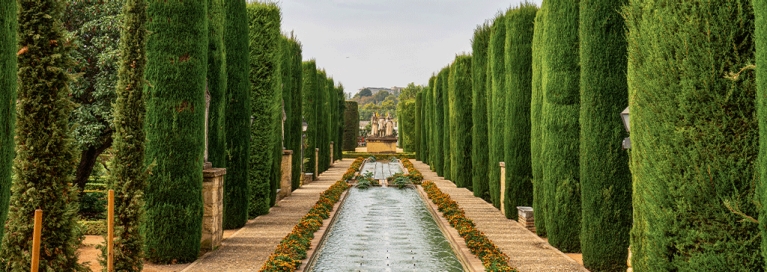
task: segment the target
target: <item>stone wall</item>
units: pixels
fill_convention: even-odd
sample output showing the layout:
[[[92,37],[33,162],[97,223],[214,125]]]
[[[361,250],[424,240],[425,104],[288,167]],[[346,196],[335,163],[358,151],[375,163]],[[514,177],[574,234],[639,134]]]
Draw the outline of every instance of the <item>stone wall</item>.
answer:
[[[201,245],[201,249],[213,250],[220,246],[223,238],[223,191],[224,177],[226,173],[226,168],[211,168],[203,170],[204,181],[203,179],[203,191],[202,191],[204,203],[203,225]]]

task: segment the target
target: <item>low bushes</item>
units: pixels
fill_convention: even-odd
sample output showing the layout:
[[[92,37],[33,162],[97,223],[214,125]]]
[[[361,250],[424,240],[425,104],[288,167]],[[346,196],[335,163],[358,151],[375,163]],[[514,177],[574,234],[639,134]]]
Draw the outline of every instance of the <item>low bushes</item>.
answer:
[[[423,181],[423,177],[422,175],[407,158],[403,158],[401,161],[402,165],[408,170],[409,174],[407,175],[411,180],[414,184],[419,184]]]
[[[339,201],[341,194],[351,186],[346,182],[341,179],[321,194],[317,202],[292,230],[280,243],[264,265],[259,271],[295,271],[301,263],[301,261],[307,257],[306,250],[308,249],[316,231],[322,226],[323,220],[329,217],[334,204]]]
[[[465,240],[468,247],[472,253],[479,257],[482,261],[486,271],[517,271],[508,265],[509,257],[493,244],[491,240],[475,227],[473,221],[467,218],[464,211],[458,205],[449,195],[442,192],[437,187],[432,181],[424,181],[423,187],[428,196],[438,207],[438,209],[449,222]]]
[[[350,167],[345,173],[342,177],[342,180],[347,182],[353,178],[354,178],[355,174],[359,169],[363,163],[364,159],[363,157],[358,157],[351,165]]]
[[[411,159],[415,159],[415,152],[407,152],[392,154],[379,154],[364,152],[353,152],[343,151],[343,158],[371,157],[376,157],[377,160],[386,160],[392,157],[395,157],[399,159],[407,158]]]

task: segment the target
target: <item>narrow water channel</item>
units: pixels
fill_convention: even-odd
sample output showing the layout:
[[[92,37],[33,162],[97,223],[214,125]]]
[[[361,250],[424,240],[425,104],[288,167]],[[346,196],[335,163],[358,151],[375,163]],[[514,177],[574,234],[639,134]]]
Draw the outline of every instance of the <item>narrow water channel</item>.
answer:
[[[412,189],[403,189],[372,187],[364,190],[351,188],[323,245],[320,249],[314,266],[308,271],[463,271],[459,261],[417,192]]]

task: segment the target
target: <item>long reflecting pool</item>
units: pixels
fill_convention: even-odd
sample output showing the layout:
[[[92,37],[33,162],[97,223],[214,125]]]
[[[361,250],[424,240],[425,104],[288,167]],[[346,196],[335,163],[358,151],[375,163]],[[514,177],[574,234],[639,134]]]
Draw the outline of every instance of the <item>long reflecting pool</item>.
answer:
[[[403,189],[372,187],[364,190],[351,188],[321,248],[313,267],[308,271],[463,271],[461,264],[416,191],[412,189]]]

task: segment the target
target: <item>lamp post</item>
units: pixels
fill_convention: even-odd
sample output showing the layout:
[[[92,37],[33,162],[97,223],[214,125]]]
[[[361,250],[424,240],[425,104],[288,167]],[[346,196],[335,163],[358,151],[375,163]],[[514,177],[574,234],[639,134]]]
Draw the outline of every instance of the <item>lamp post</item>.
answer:
[[[629,107],[626,107],[620,114],[622,121],[627,132],[630,133],[630,124]],[[631,144],[630,137],[626,137],[622,142],[622,145],[623,149],[629,149],[631,148]]]

